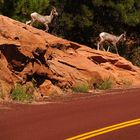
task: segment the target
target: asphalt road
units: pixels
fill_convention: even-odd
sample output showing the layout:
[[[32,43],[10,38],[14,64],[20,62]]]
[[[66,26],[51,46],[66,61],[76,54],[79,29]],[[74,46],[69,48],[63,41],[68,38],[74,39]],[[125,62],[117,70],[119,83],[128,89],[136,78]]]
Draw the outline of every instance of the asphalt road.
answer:
[[[27,105],[21,104],[23,105],[15,104],[0,104],[0,140],[62,140],[70,138],[74,136],[106,127],[131,120],[140,119],[140,89],[130,89],[126,90],[120,90],[109,92],[103,94],[99,93],[96,95],[90,95],[86,96],[80,95],[76,95],[67,99],[55,100],[42,105]],[[97,140],[140,140],[140,124],[135,125],[116,130],[90,138],[90,139]]]

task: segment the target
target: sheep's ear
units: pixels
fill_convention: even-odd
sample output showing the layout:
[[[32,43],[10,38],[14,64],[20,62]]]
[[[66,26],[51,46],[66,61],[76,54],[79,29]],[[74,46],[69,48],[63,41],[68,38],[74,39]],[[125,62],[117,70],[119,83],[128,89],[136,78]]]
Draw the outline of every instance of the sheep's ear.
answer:
[[[125,37],[126,35],[126,30],[124,33]]]

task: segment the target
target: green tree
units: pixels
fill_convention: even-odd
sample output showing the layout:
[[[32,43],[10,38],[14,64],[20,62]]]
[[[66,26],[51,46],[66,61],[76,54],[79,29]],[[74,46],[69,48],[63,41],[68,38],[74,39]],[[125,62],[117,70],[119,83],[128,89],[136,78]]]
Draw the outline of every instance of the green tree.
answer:
[[[78,0],[75,1],[71,0],[67,0],[66,2],[65,0],[61,9],[60,15],[57,22],[58,22],[57,26],[58,26],[56,31],[55,32],[61,36],[69,39],[74,41],[86,44],[88,44],[89,41],[92,34],[91,28],[93,24],[93,12],[92,8],[88,6],[87,1],[81,0],[82,1]]]
[[[140,27],[140,0],[74,0],[19,0],[0,0],[0,14],[2,14],[21,21],[24,22],[30,18],[30,14],[35,11],[41,14],[45,15],[50,14],[51,6],[55,6],[59,14],[59,15],[50,26],[50,33],[56,34],[61,37],[80,43],[85,44],[91,47],[97,47],[92,43],[95,42],[99,35],[99,33],[104,31],[118,35],[125,31],[127,32],[127,37],[140,38],[140,31],[138,30]],[[128,58],[133,58],[137,56],[133,48],[128,55],[124,56]],[[119,50],[123,57],[125,53],[125,49],[119,46]],[[133,47],[137,49],[137,46],[140,46],[140,43],[139,43]]]
[[[0,15],[2,13],[3,5],[4,1],[2,0],[0,0]]]
[[[37,11],[35,12],[41,13],[43,14],[48,7],[49,5],[49,0],[19,0],[21,1],[17,0],[2,0],[4,1],[3,4],[4,2],[3,6],[4,4],[2,11],[3,14],[10,17],[18,20],[25,21],[26,18],[30,18],[29,17],[31,13]]]
[[[135,65],[139,66],[140,68],[140,46],[136,46],[132,49],[131,54],[128,59]]]

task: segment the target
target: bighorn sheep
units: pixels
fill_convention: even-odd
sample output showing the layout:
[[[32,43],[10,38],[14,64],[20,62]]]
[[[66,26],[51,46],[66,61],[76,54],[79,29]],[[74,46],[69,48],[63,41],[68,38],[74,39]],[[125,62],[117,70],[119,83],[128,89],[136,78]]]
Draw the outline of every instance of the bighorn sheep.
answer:
[[[31,20],[27,21],[26,22],[27,26],[28,24],[32,26],[33,23],[36,22],[41,23],[45,25],[46,29],[45,31],[48,32],[49,29],[48,24],[50,24],[55,16],[58,16],[58,12],[57,12],[55,7],[53,7],[50,13],[50,15],[45,16],[41,15],[36,12],[31,13]]]
[[[117,45],[120,41],[121,42],[126,40],[126,32],[125,32],[119,36],[117,36],[104,32],[103,32],[99,34],[100,40],[97,45],[97,49],[98,51],[101,46],[103,50],[104,50],[103,46],[105,42],[107,42],[111,44],[115,47],[117,55],[118,53]],[[110,46],[109,46],[107,51],[108,51]]]

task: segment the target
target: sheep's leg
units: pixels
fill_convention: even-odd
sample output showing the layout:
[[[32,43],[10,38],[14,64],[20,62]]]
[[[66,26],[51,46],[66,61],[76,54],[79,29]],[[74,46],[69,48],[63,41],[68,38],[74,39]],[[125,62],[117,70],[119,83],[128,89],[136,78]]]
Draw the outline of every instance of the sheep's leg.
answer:
[[[100,50],[101,45],[103,41],[101,39],[97,44],[97,50]]]
[[[101,35],[100,38],[100,42],[101,48],[104,52],[105,50],[103,46],[105,40],[104,39]]]
[[[104,51],[106,51],[103,46],[104,45],[101,45],[101,49]]]
[[[47,23],[44,23],[44,24],[46,28],[45,32],[48,32],[49,28]]]
[[[96,50],[99,50],[100,46],[103,51],[105,51],[105,50],[103,46],[104,41],[102,39],[98,44],[98,49]]]
[[[26,25],[29,25],[31,22],[31,20],[27,21],[26,20]]]
[[[100,42],[98,42],[97,45],[97,50],[101,49],[100,48]]]
[[[114,44],[116,51],[116,53],[119,55],[117,46],[115,45]]]
[[[110,46],[108,46],[107,52],[109,52],[110,48]]]
[[[30,23],[31,27],[36,20],[31,14],[31,19],[29,25]]]
[[[26,25],[31,25],[32,26],[35,21],[36,20],[28,20],[30,21],[26,21]]]
[[[30,23],[31,26],[33,26],[33,24],[35,21],[33,18]]]

